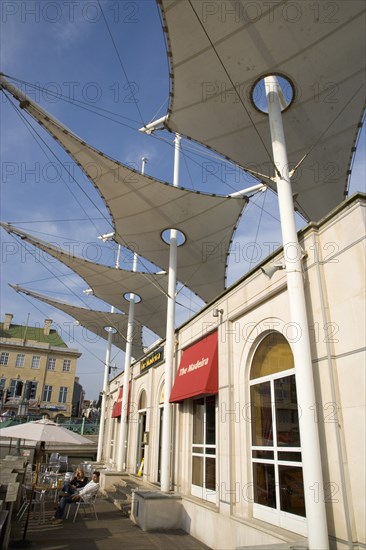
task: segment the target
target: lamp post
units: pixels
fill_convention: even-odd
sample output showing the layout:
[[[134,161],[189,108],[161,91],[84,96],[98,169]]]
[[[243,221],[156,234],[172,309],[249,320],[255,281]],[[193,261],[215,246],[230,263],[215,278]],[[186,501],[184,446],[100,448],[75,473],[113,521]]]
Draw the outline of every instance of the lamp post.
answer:
[[[105,358],[104,373],[102,397],[98,440],[97,459],[97,463],[102,460],[103,451],[104,429],[105,418],[106,398],[108,388],[110,359],[113,336],[117,331],[117,330],[111,327],[105,327],[105,329],[108,333],[107,345]],[[99,236],[99,237],[104,242],[113,239],[114,233],[110,233]],[[120,254],[120,245],[118,245],[116,261],[115,266],[117,270],[119,268]],[[111,306],[111,313],[115,312],[115,308]]]

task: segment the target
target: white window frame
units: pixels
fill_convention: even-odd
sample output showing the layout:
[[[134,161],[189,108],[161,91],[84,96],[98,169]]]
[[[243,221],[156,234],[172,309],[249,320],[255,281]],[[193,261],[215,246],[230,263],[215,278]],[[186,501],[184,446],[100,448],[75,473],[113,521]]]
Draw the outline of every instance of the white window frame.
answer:
[[[251,464],[256,463],[273,464],[275,473],[275,487],[277,508],[276,509],[253,502],[253,516],[258,519],[295,532],[303,536],[307,536],[307,522],[306,517],[299,516],[280,510],[279,466],[284,465],[298,467],[302,468],[302,462],[294,461],[294,462],[278,460],[278,452],[288,452],[301,453],[301,447],[293,447],[289,448],[274,444],[270,446],[254,446],[252,443],[250,457],[253,451],[257,450],[261,451],[273,451],[274,455],[274,459],[267,459],[251,458]],[[295,369],[288,369],[273,374],[250,380],[250,387],[266,382],[270,382],[270,386],[272,409],[272,420],[273,434],[277,432],[276,427],[276,416],[274,406],[274,380],[286,377],[295,376]]]
[[[64,359],[63,362],[62,372],[70,372],[71,370],[71,359]]]
[[[3,366],[8,366],[9,360],[9,352],[1,352],[0,357],[0,365]]]
[[[68,387],[66,386],[61,386],[59,390],[59,395],[58,402],[64,404],[67,402]]]
[[[25,359],[25,354],[19,353],[18,352],[16,359],[15,367],[17,368],[21,368],[24,367]]]
[[[35,356],[32,356],[31,367],[33,369],[39,369],[40,367],[40,363],[41,357],[37,355],[33,355]]]
[[[50,371],[55,371],[56,369],[56,358],[54,357],[48,357],[47,362],[47,370]]]
[[[47,403],[51,402],[52,398],[53,385],[45,385],[43,389],[42,396],[42,401]]]
[[[218,484],[217,440],[218,434],[217,425],[218,397],[214,395],[215,399],[215,444],[206,444],[206,431],[204,428],[204,442],[201,444],[193,442],[193,425],[192,425],[191,462],[191,494],[201,499],[202,500],[217,504],[219,495],[219,491],[217,490]],[[214,491],[205,487],[206,462],[206,458],[211,458],[215,459],[215,473],[216,487]],[[192,481],[193,465],[193,458],[194,456],[202,458],[203,466],[203,486],[194,485]],[[206,426],[206,416],[207,412],[206,405],[206,398],[212,396],[197,396],[197,399],[204,399],[204,418],[203,422]],[[201,452],[197,451],[198,446],[201,448]],[[207,452],[209,449],[214,451],[214,453]],[[193,448],[196,448],[196,449],[193,453]],[[193,409],[193,401],[192,403],[192,411]]]

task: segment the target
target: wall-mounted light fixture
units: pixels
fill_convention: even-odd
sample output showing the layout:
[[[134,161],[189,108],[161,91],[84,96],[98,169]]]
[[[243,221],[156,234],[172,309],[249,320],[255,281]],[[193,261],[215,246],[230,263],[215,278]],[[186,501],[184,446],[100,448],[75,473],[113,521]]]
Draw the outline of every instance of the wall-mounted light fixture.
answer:
[[[285,269],[285,265],[281,264],[273,264],[271,265],[265,266],[260,268],[263,273],[269,278],[271,278],[274,274],[276,271]]]
[[[222,309],[215,308],[213,311],[213,317],[217,317],[216,318],[220,316],[224,313],[224,310]]]
[[[109,233],[108,233],[98,236],[98,239],[102,240],[104,242],[111,241],[109,240],[114,240],[115,234],[115,232],[111,232]]]
[[[89,288],[85,289],[84,288],[83,293],[87,295],[92,295],[94,294],[93,289]]]
[[[139,129],[139,131],[145,133],[149,135],[153,133],[155,130],[160,129],[164,129],[164,124],[168,117],[168,115],[165,115],[165,116],[156,120],[151,122]]]

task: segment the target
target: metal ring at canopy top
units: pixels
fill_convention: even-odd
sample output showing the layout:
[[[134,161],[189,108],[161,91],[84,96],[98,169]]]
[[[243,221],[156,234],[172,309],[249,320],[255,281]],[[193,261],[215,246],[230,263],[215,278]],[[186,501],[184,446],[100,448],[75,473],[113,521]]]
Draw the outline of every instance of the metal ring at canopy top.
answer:
[[[142,301],[142,297],[139,294],[135,293],[124,293],[123,296],[124,299],[129,302],[131,301],[131,294],[132,296],[133,294],[135,303],[139,303]]]
[[[172,228],[168,228],[163,230],[160,235],[161,235],[161,238],[165,244],[170,245],[170,234],[169,232],[174,229],[177,233],[177,245],[178,247],[182,246],[186,243],[187,239],[185,233],[180,230],[173,227]]]
[[[258,84],[263,81],[265,77],[271,76],[275,76],[280,78],[286,81],[290,88],[291,92],[291,97],[286,107],[281,109],[283,113],[288,110],[293,104],[297,96],[296,87],[294,83],[289,76],[283,73],[279,72],[272,72],[263,74],[255,80],[250,90],[250,100],[254,108],[259,112],[268,116],[268,112],[260,108],[257,104],[255,98],[255,90]],[[287,100],[286,94],[284,94],[284,95]]]
[[[110,333],[115,334],[119,331],[116,328],[108,326],[105,326],[103,327],[106,332],[112,332]]]

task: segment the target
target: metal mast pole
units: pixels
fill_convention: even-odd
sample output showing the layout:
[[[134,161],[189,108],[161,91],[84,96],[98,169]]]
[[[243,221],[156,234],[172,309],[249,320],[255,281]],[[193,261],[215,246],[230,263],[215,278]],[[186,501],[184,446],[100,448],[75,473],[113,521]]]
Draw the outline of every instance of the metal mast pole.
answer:
[[[164,396],[162,438],[161,473],[161,492],[170,492],[170,467],[171,433],[171,405],[169,401],[172,383],[172,376],[174,364],[174,346],[175,304],[177,264],[177,230],[171,228],[170,237],[170,249],[169,260],[168,283],[167,315],[166,336],[166,347]],[[175,142],[174,173],[173,186],[179,186],[180,143],[181,137],[176,133]]]
[[[128,415],[129,382],[130,376],[130,371],[132,352],[132,348],[134,333],[134,324],[135,302],[136,297],[134,293],[130,293],[127,333],[127,339],[125,355],[124,376],[124,384],[121,411],[121,428],[120,441],[118,451],[117,466],[117,470],[124,471],[126,467],[127,441]],[[136,253],[133,254],[133,266],[132,271],[136,273],[137,267],[138,257]],[[147,160],[144,156],[142,162],[141,173],[144,174]]]
[[[313,409],[316,402],[305,296],[302,267],[302,258],[303,254],[299,244],[295,221],[293,200],[281,111],[279,84],[276,77],[265,77],[265,86],[267,101],[274,162],[278,171],[276,181],[279,204],[283,245],[286,268],[287,283],[291,321],[301,334],[298,340],[291,345],[294,357],[300,429],[304,487],[309,546],[309,550],[327,550],[329,546],[325,505],[322,469],[318,428],[313,415]]]
[[[108,336],[105,360],[103,386],[101,407],[101,411],[99,429],[98,441],[97,458],[97,462],[100,462],[102,460],[103,450],[104,430],[106,402],[106,397],[108,389],[110,360],[112,343],[114,331],[111,326],[106,329],[108,332]],[[120,245],[118,245],[116,262],[115,266],[118,270],[119,267],[120,251]],[[115,308],[111,306],[111,313],[115,312]],[[102,240],[107,240],[107,238],[102,237]]]

